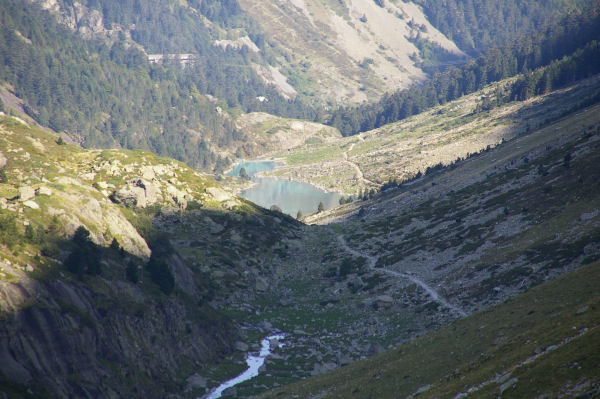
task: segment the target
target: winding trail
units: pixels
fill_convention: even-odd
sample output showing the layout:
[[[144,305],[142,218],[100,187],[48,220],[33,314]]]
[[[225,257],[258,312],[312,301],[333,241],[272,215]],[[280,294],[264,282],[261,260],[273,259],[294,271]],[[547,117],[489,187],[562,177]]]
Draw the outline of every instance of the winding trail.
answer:
[[[404,273],[388,269],[375,267],[378,257],[366,254],[365,254],[350,247],[347,243],[342,235],[336,233],[332,230],[341,246],[349,253],[357,257],[364,257],[368,259],[368,265],[370,269],[383,272],[383,273],[400,278],[407,279],[421,287],[434,301],[449,309],[463,317],[468,315],[465,311],[450,303],[438,294],[434,289],[412,274]]]
[[[376,183],[365,178],[363,173],[360,168],[357,164],[353,162],[348,160],[348,152],[352,151],[356,143],[352,143],[348,149],[348,150],[344,151],[343,154],[343,162],[347,163],[349,165],[355,170],[355,174],[356,178],[362,181],[367,184],[376,186],[380,185]],[[359,138],[360,142],[365,140],[360,137]]]

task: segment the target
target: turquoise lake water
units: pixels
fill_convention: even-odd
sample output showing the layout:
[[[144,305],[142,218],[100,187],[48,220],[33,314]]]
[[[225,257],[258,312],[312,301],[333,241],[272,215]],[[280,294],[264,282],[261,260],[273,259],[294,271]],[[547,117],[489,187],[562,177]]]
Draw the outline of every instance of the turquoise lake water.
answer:
[[[299,209],[305,216],[315,212],[320,202],[324,203],[326,210],[339,204],[340,194],[333,192],[326,192],[310,184],[299,182],[275,178],[263,178],[255,177],[254,174],[258,172],[272,170],[279,164],[272,161],[253,161],[237,164],[229,174],[235,176],[239,176],[240,169],[244,167],[251,180],[258,184],[241,192],[240,196],[266,208],[270,208],[273,204],[279,206],[283,212],[295,217]]]

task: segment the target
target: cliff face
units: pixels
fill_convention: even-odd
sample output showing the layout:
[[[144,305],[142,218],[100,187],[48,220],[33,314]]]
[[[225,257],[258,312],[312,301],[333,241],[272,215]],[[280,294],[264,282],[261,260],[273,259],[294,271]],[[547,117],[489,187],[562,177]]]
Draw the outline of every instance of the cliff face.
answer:
[[[186,377],[201,370],[207,364],[215,362],[231,351],[236,335],[232,325],[226,319],[215,316],[214,311],[207,307],[199,308],[179,298],[148,298],[139,287],[104,280],[95,282],[104,287],[97,291],[76,280],[35,281],[22,272],[3,263],[4,270],[10,269],[19,279],[18,283],[0,282],[0,292],[3,299],[20,300],[22,305],[20,310],[4,315],[0,328],[0,371],[8,380],[32,386],[41,385],[57,396],[96,397],[116,398],[123,397],[164,397],[170,393],[181,391]]]
[[[0,115],[0,287],[0,392],[12,397],[27,389],[42,397],[165,397],[169,395],[185,395],[188,377],[216,364],[233,351],[233,344],[238,338],[238,328],[206,302],[208,280],[171,246],[167,223],[152,225],[153,214],[176,215],[190,207],[222,213],[241,204],[239,199],[183,164],[138,151],[85,151],[62,142],[51,135],[17,118]],[[190,397],[198,393],[187,390]]]

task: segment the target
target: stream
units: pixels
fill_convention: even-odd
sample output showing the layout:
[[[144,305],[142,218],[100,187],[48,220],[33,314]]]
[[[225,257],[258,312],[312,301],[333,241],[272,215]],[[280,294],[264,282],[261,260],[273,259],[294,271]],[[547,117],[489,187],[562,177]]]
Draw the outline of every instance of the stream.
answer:
[[[220,398],[222,394],[225,390],[255,377],[259,374],[259,368],[264,364],[265,360],[271,353],[271,340],[280,340],[284,338],[284,334],[273,334],[268,336],[261,341],[261,349],[258,356],[248,354],[246,361],[248,369],[236,377],[224,382],[220,385],[205,398],[207,399],[215,399]],[[280,347],[284,344],[278,343],[278,346]]]
[[[237,164],[228,174],[234,176],[239,176],[241,168],[244,168],[249,177],[255,184],[249,188],[241,191],[240,196],[268,209],[273,205],[276,205],[285,213],[295,217],[299,210],[305,215],[316,212],[320,201],[328,209],[339,204],[340,194],[336,192],[327,192],[307,183],[284,179],[271,177],[259,177],[254,175],[257,173],[274,169],[281,164],[273,161],[250,161]]]

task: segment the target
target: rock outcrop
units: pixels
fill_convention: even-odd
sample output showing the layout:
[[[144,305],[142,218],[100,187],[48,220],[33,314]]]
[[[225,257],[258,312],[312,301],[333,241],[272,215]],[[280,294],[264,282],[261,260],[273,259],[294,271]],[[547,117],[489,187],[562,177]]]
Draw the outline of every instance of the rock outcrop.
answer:
[[[193,389],[203,388],[207,382],[200,377],[181,381],[181,375],[189,375],[191,369],[182,367],[182,363],[196,364],[213,362],[233,350],[236,335],[232,326],[220,316],[204,311],[203,323],[190,323],[197,311],[175,298],[168,299],[150,298],[140,287],[125,283],[106,284],[107,291],[102,294],[91,290],[79,281],[36,281],[25,272],[5,261],[0,261],[1,268],[18,277],[19,282],[10,282],[0,279],[0,310],[4,315],[0,328],[0,372],[11,381],[25,385],[39,384],[51,388],[51,393],[60,397],[167,397],[174,389],[164,382],[179,381],[181,385]]]
[[[208,187],[205,191],[211,199],[220,202],[226,201],[232,199],[233,195],[224,190],[220,188],[216,187]]]
[[[123,204],[128,207],[143,208],[162,200],[162,196],[159,191],[161,190],[148,181],[143,179],[131,179],[124,186],[114,192],[114,193],[110,198],[117,203]]]
[[[23,202],[30,200],[34,198],[36,193],[34,188],[30,186],[22,186],[18,188],[19,198],[19,200]]]

